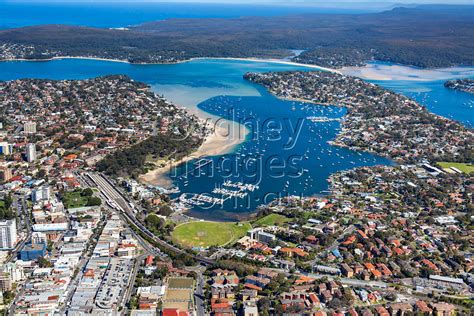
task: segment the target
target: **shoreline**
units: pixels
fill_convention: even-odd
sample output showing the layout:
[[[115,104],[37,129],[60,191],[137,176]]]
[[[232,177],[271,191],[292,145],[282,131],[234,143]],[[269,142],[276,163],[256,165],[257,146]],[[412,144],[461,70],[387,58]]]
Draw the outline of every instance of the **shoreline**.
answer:
[[[208,127],[210,128],[210,132],[205,138],[202,144],[197,149],[187,156],[177,161],[168,161],[164,166],[155,168],[146,173],[139,176],[139,180],[143,183],[150,185],[168,188],[172,187],[173,181],[168,175],[173,169],[187,162],[201,157],[222,155],[232,153],[235,148],[246,141],[247,136],[250,132],[247,127],[243,126],[237,122],[231,121],[226,119],[213,117],[215,118],[206,118]],[[202,119],[202,114],[196,114]],[[222,124],[227,125],[227,127],[220,125]]]
[[[318,64],[307,64],[295,62],[283,59],[273,58],[243,57],[193,57],[188,59],[169,62],[140,62],[136,63],[121,59],[83,56],[57,56],[44,59],[35,59],[19,58],[1,59],[0,62],[13,62],[18,61],[45,62],[66,59],[75,59],[92,60],[123,63],[133,65],[170,65],[186,63],[202,60],[218,60],[241,61],[261,63],[271,63],[294,66],[341,74],[341,75],[357,77],[364,80],[388,81],[395,80],[404,80],[411,81],[428,82],[440,80],[447,80],[466,77],[466,75],[448,76],[446,74],[449,69],[470,70],[474,71],[474,67],[464,66],[458,66],[431,68],[421,68],[414,66],[394,63],[390,65],[376,65],[368,63],[364,66],[345,66],[337,69],[316,65]],[[408,76],[403,72],[407,70],[419,72],[421,76]],[[396,71],[392,72],[386,70],[390,68],[401,71],[402,73]],[[437,73],[435,76],[425,76],[431,72]],[[377,67],[382,68],[384,69],[377,69]]]
[[[400,64],[381,64],[366,64],[365,66],[357,67],[344,67],[340,69],[340,73],[344,75],[357,77],[363,80],[370,81],[410,81],[424,83],[436,81],[442,81],[474,76],[474,67],[455,66],[451,67],[433,68],[418,68],[413,66]],[[452,74],[453,71],[460,72],[457,74]]]
[[[274,59],[270,58],[262,59],[254,57],[245,58],[233,57],[194,57],[189,59],[172,62],[148,63],[133,63],[129,61],[125,60],[108,58],[94,57],[80,56],[56,56],[51,58],[41,59],[34,59],[18,58],[4,59],[0,60],[0,62],[30,61],[35,62],[45,62],[57,60],[68,59],[75,59],[92,60],[103,61],[116,62],[128,64],[133,65],[170,65],[177,64],[186,63],[198,60],[231,60],[238,61],[261,62],[274,63],[279,64],[290,65],[314,69],[342,74],[339,70],[326,67],[320,66],[313,64],[306,64],[288,61],[281,59]]]
[[[167,188],[171,187],[173,182],[167,175],[172,169],[180,165],[189,161],[200,157],[222,155],[232,152],[235,147],[245,142],[247,136],[250,132],[248,128],[236,122],[219,117],[195,108],[191,108],[187,106],[182,106],[188,113],[196,115],[199,118],[205,121],[211,131],[205,138],[200,147],[187,156],[178,161],[168,161],[165,166],[159,167],[139,176],[139,180],[143,183],[156,186]],[[160,65],[184,63],[193,61],[193,59],[171,63],[131,63],[125,60],[110,59],[95,57],[71,56],[55,57],[47,59],[6,59],[0,61],[12,61],[10,62],[21,61],[46,62],[55,60],[68,59],[74,59],[93,60],[124,63],[134,65]],[[251,60],[255,62],[265,62],[262,60]],[[215,59],[213,58],[197,58],[200,59]]]
[[[313,64],[306,64],[289,61],[282,59],[275,59],[269,58],[263,59],[252,57],[247,58],[229,57],[197,57],[181,62],[189,62],[195,60],[228,60],[239,61],[260,62],[275,63],[280,64],[297,66],[314,69],[341,74],[343,74],[339,70],[331,68],[320,66]]]
[[[59,57],[54,57],[43,59],[36,59],[16,58],[4,59],[0,60],[0,62],[8,62],[25,61],[30,62],[28,61],[35,62],[47,62],[56,60],[67,59],[78,59],[91,60],[104,61],[115,62],[133,64],[129,62],[129,61],[117,59],[111,59],[95,57],[73,56],[60,56],[62,57],[57,56]]]
[[[344,137],[345,131],[352,130],[343,124],[346,123],[352,118],[350,110],[352,106],[344,102],[329,103],[319,102],[301,97],[286,97],[277,94],[268,87],[261,83],[250,80],[250,81],[260,85],[266,89],[269,93],[282,100],[301,102],[325,106],[331,106],[345,108],[346,112],[341,118],[340,130],[339,131],[332,140],[328,141],[330,145],[342,148],[346,148],[350,150],[364,152],[382,157],[387,159],[395,165],[405,162],[399,157],[393,157],[386,152],[382,152],[374,150],[369,147],[365,148],[356,146],[350,146],[340,140],[343,135]],[[435,119],[456,124],[460,127],[461,130],[473,130],[473,129],[461,122],[452,118],[449,118],[433,112],[429,109],[426,109],[427,113]],[[395,94],[406,98],[413,101],[421,110],[424,106],[413,99],[401,93],[393,92]],[[366,79],[356,76],[352,76],[355,78],[359,78],[366,83],[378,86],[385,90],[392,91],[376,83],[372,83]]]
[[[218,60],[239,61],[261,63],[270,63],[293,66],[323,71],[349,76],[357,77],[363,80],[383,81],[402,80],[418,82],[429,82],[441,80],[448,80],[472,76],[469,74],[462,74],[454,76],[446,74],[450,69],[454,69],[470,71],[474,72],[474,67],[461,66],[457,66],[437,68],[416,68],[415,66],[399,64],[381,65],[368,64],[359,67],[351,66],[342,67],[337,69],[311,64],[299,63],[283,59],[269,58],[245,57],[193,57],[185,60],[181,60],[170,62],[148,62],[134,63],[127,60],[108,58],[81,56],[57,56],[45,59],[34,59],[18,58],[2,59],[0,62],[12,62],[19,61],[44,62],[67,59],[73,59],[92,60],[108,62],[115,62],[133,65],[172,65],[192,62],[202,60]],[[408,70],[417,72],[418,76],[410,76],[406,73]]]
[[[189,107],[185,106],[188,111],[207,121],[207,124],[213,123],[216,128],[211,130],[205,138],[202,144],[193,152],[179,161],[168,161],[164,166],[153,169],[139,177],[140,182],[156,186],[169,187],[173,183],[172,179],[168,177],[168,173],[176,167],[189,161],[200,157],[222,155],[231,152],[237,146],[245,142],[248,131],[243,137],[240,135],[242,130],[237,122],[229,121],[219,117],[210,118],[213,115],[202,116],[205,112],[197,110],[195,114]],[[341,72],[333,69],[312,65],[295,63],[290,61],[267,59],[245,58],[221,58],[199,57],[187,60],[170,63],[153,63],[160,65],[170,64],[187,63],[197,60],[230,60],[256,62],[265,62],[298,66],[326,71],[340,74],[349,75],[345,71]],[[137,64],[126,61],[92,57],[74,57],[67,56],[63,57],[54,57],[50,59],[30,60],[32,59],[23,59],[1,60],[4,61],[47,61],[65,59],[80,59],[127,63],[133,65],[153,65],[150,63],[143,63]],[[280,99],[291,101],[310,103],[329,106],[343,107],[348,108],[344,105],[324,104],[315,101],[297,98],[284,98],[271,93]],[[217,120],[230,122],[233,127],[231,130],[238,130],[239,134],[230,135],[233,133],[226,134],[226,128],[215,126]],[[331,142],[333,146],[343,147],[349,148],[338,142],[338,134]],[[353,150],[358,150],[380,155],[380,153],[369,151],[359,148],[350,148]],[[346,118],[347,113],[342,117]],[[191,218],[200,219],[194,216]],[[387,158],[393,161],[389,156]],[[384,80],[391,80],[392,78]]]

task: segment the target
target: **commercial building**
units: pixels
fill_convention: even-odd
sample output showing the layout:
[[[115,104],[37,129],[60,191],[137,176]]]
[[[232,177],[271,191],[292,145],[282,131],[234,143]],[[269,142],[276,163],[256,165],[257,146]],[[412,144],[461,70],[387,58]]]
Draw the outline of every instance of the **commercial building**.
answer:
[[[9,181],[12,177],[12,172],[10,168],[6,166],[0,166],[0,182],[5,182]]]
[[[5,272],[0,272],[0,291],[4,292],[6,291],[10,291],[12,288],[12,283],[11,278],[9,274]]]
[[[50,190],[49,186],[43,186],[33,190],[31,194],[31,198],[33,202],[38,202],[44,200],[49,200],[50,196]]]
[[[40,257],[44,257],[46,254],[46,244],[44,243],[37,243],[39,244],[29,243],[31,244],[26,244],[19,254],[20,259],[24,261],[36,260]]]
[[[33,227],[33,231],[38,232],[49,232],[66,231],[69,227],[69,225],[67,221],[63,222],[53,223],[48,223],[34,224]]]
[[[17,282],[25,279],[24,266],[20,265],[15,262],[9,262],[0,266],[0,272],[3,272],[8,274],[12,282]]]
[[[32,143],[30,143],[26,145],[26,158],[28,162],[33,162],[35,161],[37,157],[36,150],[36,144]]]
[[[29,134],[36,133],[36,123],[34,122],[26,122],[25,124],[24,122],[23,129],[24,133],[25,133]]]
[[[15,247],[17,240],[17,234],[16,221],[17,220],[14,219],[10,220],[0,221],[0,249],[11,249]]]
[[[0,142],[0,154],[6,155],[4,156],[11,155],[13,152],[13,145],[6,142]]]
[[[31,236],[31,242],[35,244],[44,243],[48,242],[47,241],[47,237],[45,233],[39,232],[33,232]]]

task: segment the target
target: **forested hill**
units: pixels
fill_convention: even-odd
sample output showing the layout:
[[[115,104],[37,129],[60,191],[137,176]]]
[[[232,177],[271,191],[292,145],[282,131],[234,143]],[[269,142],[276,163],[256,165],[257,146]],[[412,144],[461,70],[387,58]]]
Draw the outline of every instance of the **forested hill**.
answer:
[[[426,67],[437,67],[457,65],[474,66],[474,6],[422,6],[413,8],[397,8],[385,12],[370,14],[314,14],[273,17],[245,17],[234,19],[174,19],[147,23],[125,31],[54,25],[40,26],[0,31],[0,54],[5,58],[48,58],[54,56],[89,56],[122,59],[134,62],[171,62],[196,57],[283,57],[291,49],[307,50],[301,55],[296,57],[295,61],[333,67],[364,64],[367,60],[376,59]]]

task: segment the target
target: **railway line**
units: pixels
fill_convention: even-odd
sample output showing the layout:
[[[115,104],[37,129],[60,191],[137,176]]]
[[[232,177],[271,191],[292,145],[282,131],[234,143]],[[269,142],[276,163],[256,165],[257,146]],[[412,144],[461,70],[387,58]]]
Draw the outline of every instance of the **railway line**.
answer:
[[[193,257],[194,259],[202,264],[209,265],[215,263],[215,261],[209,258],[201,256],[190,254],[183,250],[159,238],[155,235],[134,216],[139,211],[139,207],[135,206],[132,201],[128,200],[115,186],[107,177],[99,173],[94,173],[90,172],[85,174],[97,187],[106,198],[109,206],[119,211],[126,220],[135,226],[149,238],[161,246],[177,254],[187,254]]]

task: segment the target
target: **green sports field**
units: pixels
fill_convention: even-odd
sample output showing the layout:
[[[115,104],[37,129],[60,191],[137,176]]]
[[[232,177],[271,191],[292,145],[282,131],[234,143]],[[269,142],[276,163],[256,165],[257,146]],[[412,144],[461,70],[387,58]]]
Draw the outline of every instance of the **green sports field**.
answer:
[[[280,226],[287,222],[291,221],[290,220],[289,218],[285,216],[280,214],[273,213],[261,218],[254,222],[254,225],[259,226]]]
[[[181,224],[177,226],[172,233],[173,240],[183,246],[188,247],[200,247],[221,246],[232,242],[244,236],[249,229],[251,229],[251,225],[247,223],[213,222],[207,221],[198,221]]]
[[[169,278],[168,281],[168,288],[175,289],[181,289],[188,288],[192,289],[193,287],[194,280],[191,278]]]
[[[82,197],[81,192],[72,191],[74,192],[66,192],[64,195],[64,199],[63,201],[66,207],[66,208],[71,209],[75,208],[84,207],[86,206],[88,201],[88,197],[83,196]]]
[[[447,168],[454,167],[467,174],[474,173],[474,165],[472,164],[465,163],[445,162],[438,162],[438,165],[443,168]]]

